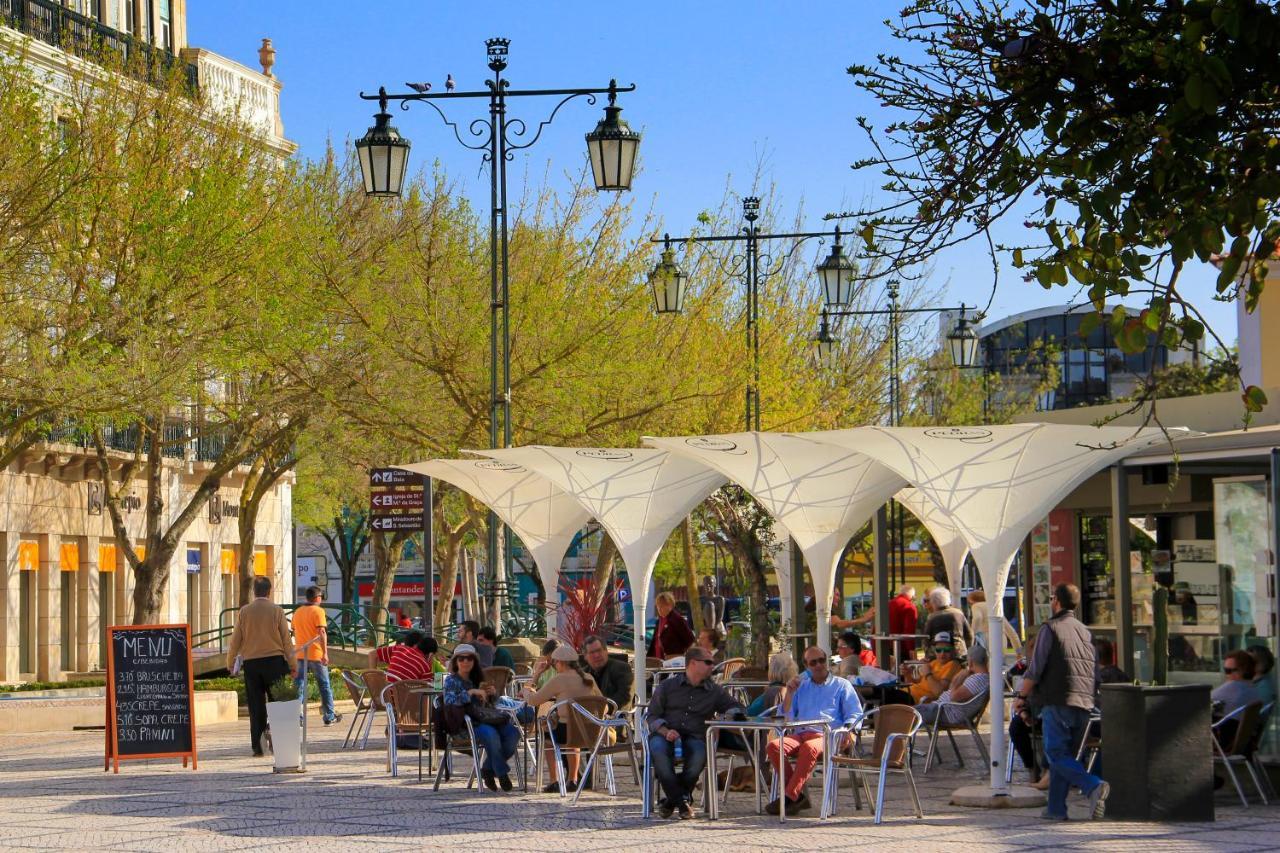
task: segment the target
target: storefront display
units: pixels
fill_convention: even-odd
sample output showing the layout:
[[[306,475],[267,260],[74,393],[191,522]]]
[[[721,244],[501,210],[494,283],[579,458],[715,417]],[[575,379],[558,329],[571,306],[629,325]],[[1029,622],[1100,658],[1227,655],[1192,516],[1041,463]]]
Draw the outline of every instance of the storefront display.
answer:
[[[1115,623],[1114,596],[1114,575],[1109,558],[1109,537],[1110,517],[1099,515],[1081,515],[1080,520],[1079,549],[1082,585],[1083,617],[1086,624],[1095,627],[1112,627]]]

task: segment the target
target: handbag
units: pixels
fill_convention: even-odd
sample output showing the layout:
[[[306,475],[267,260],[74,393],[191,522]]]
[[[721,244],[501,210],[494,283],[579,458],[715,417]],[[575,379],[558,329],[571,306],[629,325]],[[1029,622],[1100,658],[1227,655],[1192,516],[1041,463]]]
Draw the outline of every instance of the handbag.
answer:
[[[511,722],[511,717],[505,712],[493,706],[474,702],[467,703],[466,714],[475,724],[488,725],[497,728]]]

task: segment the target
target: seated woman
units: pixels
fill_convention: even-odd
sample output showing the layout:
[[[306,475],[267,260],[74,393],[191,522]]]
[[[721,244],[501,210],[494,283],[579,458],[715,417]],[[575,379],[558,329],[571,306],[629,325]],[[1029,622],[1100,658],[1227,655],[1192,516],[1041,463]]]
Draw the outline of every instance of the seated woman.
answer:
[[[541,689],[525,686],[523,697],[530,706],[539,707],[539,717],[543,717],[550,709],[550,705],[563,700],[601,695],[592,677],[581,670],[576,650],[563,642],[552,651],[551,658],[555,674]],[[566,756],[566,788],[576,785],[580,763],[579,749],[588,748],[594,743],[596,732],[581,731],[576,715],[572,719],[575,724],[573,733],[562,719],[558,722],[553,735],[557,745],[574,747]],[[550,782],[544,789],[544,793],[559,793],[558,779],[560,770],[554,758],[554,750],[549,747],[546,751],[546,765],[550,770]]]
[[[747,706],[746,713],[749,717],[757,718],[783,701],[785,685],[798,674],[798,665],[789,652],[782,651],[770,656],[768,670],[769,686]]]
[[[475,648],[469,644],[458,644],[449,663],[449,674],[445,677],[443,705],[462,708],[466,712],[474,707],[490,704],[496,693],[492,685],[485,685]],[[496,791],[499,784],[503,791],[511,792],[513,785],[509,773],[509,760],[514,756],[518,739],[518,732],[511,720],[496,726],[488,723],[472,722],[477,741],[484,747],[485,758],[481,772],[482,781],[491,790]]]
[[[835,674],[848,678],[857,677],[861,666],[876,666],[877,660],[875,652],[864,646],[863,641],[857,633],[848,631],[841,634],[837,644],[837,653],[841,660]]]

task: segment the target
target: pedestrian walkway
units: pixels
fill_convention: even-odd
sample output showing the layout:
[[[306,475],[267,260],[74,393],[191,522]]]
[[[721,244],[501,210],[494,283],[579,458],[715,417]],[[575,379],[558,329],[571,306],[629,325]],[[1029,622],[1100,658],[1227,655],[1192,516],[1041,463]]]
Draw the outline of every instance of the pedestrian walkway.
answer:
[[[1037,818],[1038,810],[975,811],[948,805],[949,795],[957,786],[979,782],[986,770],[969,743],[964,771],[947,764],[920,778],[926,819],[913,820],[904,792],[892,786],[885,824],[876,828],[866,812],[854,813],[852,797],[842,791],[840,816],[826,821],[804,816],[780,826],[776,819],[754,815],[752,795],[733,794],[720,822],[643,820],[629,772],[619,773],[621,797],[586,793],[577,807],[548,794],[494,794],[466,791],[457,779],[436,793],[417,783],[414,755],[405,755],[399,780],[387,776],[381,737],[373,736],[367,752],[340,750],[346,726],[312,726],[308,774],[272,775],[268,761],[248,756],[247,720],[199,730],[200,770],[183,770],[178,760],[124,763],[118,776],[102,773],[102,732],[80,732],[48,737],[0,736],[0,847],[7,849],[53,849],[167,851],[265,848],[305,843],[307,850],[377,850],[437,848],[538,851],[546,850],[693,849],[843,850],[889,844],[913,850],[958,849],[967,844],[983,850],[1220,851],[1276,849],[1280,842],[1280,806],[1242,808],[1223,795],[1218,801],[1218,823],[1182,825],[1076,821],[1048,825]],[[1082,800],[1076,799],[1071,815],[1081,814]]]

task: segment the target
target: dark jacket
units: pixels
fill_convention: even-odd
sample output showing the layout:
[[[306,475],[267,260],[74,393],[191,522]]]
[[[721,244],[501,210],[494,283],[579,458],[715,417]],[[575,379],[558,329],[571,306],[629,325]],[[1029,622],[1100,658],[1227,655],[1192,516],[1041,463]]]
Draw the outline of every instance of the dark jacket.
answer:
[[[694,642],[695,636],[682,615],[673,608],[665,618],[660,618],[655,629],[654,637],[649,644],[648,651],[649,656],[659,656],[663,659],[682,655]],[[661,656],[656,652],[660,639],[661,645]]]
[[[586,666],[585,671],[593,677],[600,691],[605,697],[614,701],[619,710],[630,708],[633,700],[634,675],[632,669],[625,661],[610,658],[599,671]]]
[[[973,643],[973,632],[969,621],[959,609],[951,606],[930,614],[926,622],[925,632],[929,637],[930,644],[937,633],[944,631],[952,635],[958,658],[967,655],[968,646]]]
[[[1034,656],[1026,674],[1035,684],[1033,695],[1038,706],[1068,706],[1088,710],[1093,708],[1097,687],[1096,650],[1091,641],[1091,634],[1071,610],[1062,610],[1042,626],[1036,639]]]

